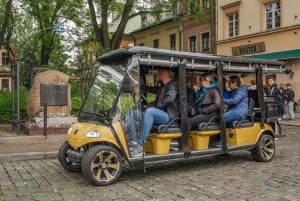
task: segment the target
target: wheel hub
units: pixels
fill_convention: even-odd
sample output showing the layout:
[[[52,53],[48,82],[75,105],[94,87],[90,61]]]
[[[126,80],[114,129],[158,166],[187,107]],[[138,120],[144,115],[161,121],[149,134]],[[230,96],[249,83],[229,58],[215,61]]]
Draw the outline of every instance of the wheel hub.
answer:
[[[107,167],[107,163],[105,162],[100,162],[100,164],[99,164],[101,169],[106,169]]]

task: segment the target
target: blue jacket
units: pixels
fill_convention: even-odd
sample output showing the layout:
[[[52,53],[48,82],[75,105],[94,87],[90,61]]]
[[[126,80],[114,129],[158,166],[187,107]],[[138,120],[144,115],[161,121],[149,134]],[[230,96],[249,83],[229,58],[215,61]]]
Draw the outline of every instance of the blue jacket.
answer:
[[[248,87],[244,85],[239,86],[241,87],[234,89],[235,90],[231,91],[231,95],[229,99],[224,99],[224,103],[228,106],[228,110],[233,111],[231,110],[235,110],[243,117],[245,117],[248,113]]]

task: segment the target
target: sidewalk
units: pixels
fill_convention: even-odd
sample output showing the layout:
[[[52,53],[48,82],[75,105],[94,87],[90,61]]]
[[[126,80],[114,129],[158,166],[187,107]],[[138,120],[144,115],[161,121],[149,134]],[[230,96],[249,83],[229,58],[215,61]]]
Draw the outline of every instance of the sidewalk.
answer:
[[[48,134],[47,137],[42,135],[31,136],[21,133],[20,135],[16,135],[16,133],[12,132],[11,125],[7,124],[0,124],[0,161],[7,161],[22,160],[35,159],[56,158],[60,146],[66,139],[66,134]]]
[[[66,134],[48,134],[47,138],[46,140],[46,136],[41,135],[37,136],[29,136],[22,133],[19,135],[11,131],[11,125],[7,124],[0,124],[0,161],[6,161],[23,160],[36,159],[57,158],[57,154],[60,146],[66,139]],[[285,120],[281,120],[280,123],[281,125],[300,126],[300,113],[295,113],[295,122],[289,122]]]

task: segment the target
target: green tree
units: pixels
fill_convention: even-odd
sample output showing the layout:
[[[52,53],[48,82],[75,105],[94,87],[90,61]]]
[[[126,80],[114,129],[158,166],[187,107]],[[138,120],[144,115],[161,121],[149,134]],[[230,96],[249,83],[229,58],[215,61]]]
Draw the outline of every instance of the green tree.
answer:
[[[5,0],[0,2],[0,12],[5,14],[2,16],[1,14],[0,21],[0,48],[3,45],[5,37],[5,35],[7,31],[9,24],[9,20],[11,15],[12,9],[12,0]]]
[[[34,21],[36,24],[39,34],[37,34],[38,38],[37,46],[40,51],[39,55],[40,59],[40,66],[47,65],[48,67],[51,56],[51,53],[57,48],[61,47],[59,37],[58,39],[56,30],[54,28],[58,23],[62,24],[66,21],[71,21],[76,25],[80,26],[81,22],[79,17],[82,11],[83,7],[83,0],[70,1],[66,0],[43,1],[37,0],[24,0],[24,9],[29,15],[33,17]]]

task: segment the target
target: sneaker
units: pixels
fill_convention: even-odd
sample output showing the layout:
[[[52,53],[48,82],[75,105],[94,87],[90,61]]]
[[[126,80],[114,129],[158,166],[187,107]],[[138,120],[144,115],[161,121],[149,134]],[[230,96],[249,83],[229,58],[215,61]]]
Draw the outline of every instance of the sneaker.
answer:
[[[130,147],[130,153],[132,157],[140,157],[144,154],[143,149],[143,147],[139,146],[135,147]]]
[[[135,141],[132,140],[128,143],[129,147],[136,147],[141,146]]]

